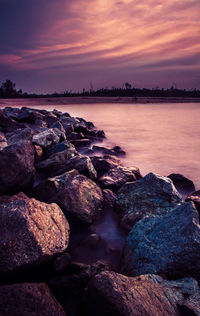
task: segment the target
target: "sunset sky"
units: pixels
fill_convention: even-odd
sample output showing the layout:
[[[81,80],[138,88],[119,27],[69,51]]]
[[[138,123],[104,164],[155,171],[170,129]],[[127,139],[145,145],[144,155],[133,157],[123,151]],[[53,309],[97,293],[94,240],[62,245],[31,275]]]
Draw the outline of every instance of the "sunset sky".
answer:
[[[120,87],[126,80],[137,87],[169,87],[175,82],[179,88],[200,88],[200,0],[170,0],[166,1],[156,0],[56,0],[0,0],[0,82],[10,79],[17,83],[17,88],[30,92],[49,92],[71,90],[75,91],[90,88],[90,82],[96,88],[113,86]]]

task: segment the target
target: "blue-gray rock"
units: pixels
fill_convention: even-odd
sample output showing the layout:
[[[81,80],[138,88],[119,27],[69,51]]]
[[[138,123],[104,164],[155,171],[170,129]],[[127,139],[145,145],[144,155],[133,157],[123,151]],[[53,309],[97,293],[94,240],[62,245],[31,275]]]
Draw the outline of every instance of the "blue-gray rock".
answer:
[[[200,233],[199,218],[197,210],[192,202],[187,202],[179,206],[164,216],[156,216],[146,217],[134,225],[127,238],[123,252],[122,259],[122,272],[126,273],[133,276],[143,274],[153,273],[154,274],[163,274],[174,277],[192,276],[198,278],[200,277]]]
[[[118,195],[116,199],[116,211],[120,214],[121,218],[121,225],[125,228],[130,230],[135,223],[142,218],[146,216],[155,215],[164,215],[170,211],[178,205],[181,201],[181,197],[175,188],[172,182],[169,178],[158,175],[153,173],[148,173],[144,178],[140,180],[135,182],[127,183],[119,190]]]
[[[191,278],[187,278],[174,281],[166,281],[156,275],[143,275],[134,278],[125,276],[121,274],[109,271],[104,271],[95,275],[90,282],[83,302],[78,315],[97,316],[162,316],[169,316],[192,315],[190,316],[200,315],[200,305],[199,301],[200,297],[200,291],[197,281]]]

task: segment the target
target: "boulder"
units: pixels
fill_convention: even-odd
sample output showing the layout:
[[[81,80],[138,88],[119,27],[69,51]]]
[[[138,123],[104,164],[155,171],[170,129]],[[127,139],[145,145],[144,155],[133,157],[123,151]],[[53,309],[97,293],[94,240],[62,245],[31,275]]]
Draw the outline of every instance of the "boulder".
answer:
[[[8,116],[0,109],[0,131],[1,131],[5,133],[7,133],[15,131],[15,130],[20,128],[24,128],[26,126],[22,123],[16,122],[15,120]]]
[[[46,148],[51,146],[54,144],[59,143],[60,140],[64,140],[62,139],[65,138],[65,135],[63,135],[63,131],[62,133],[59,129],[55,128],[54,129],[50,128],[45,130],[44,131],[34,135],[32,140],[34,144],[36,144],[44,148]]]
[[[63,126],[62,123],[57,120],[57,121],[53,123],[50,127],[50,128],[54,128],[52,129],[56,128],[60,130],[64,135],[65,133],[65,131]]]
[[[80,173],[93,180],[94,180],[97,178],[97,174],[96,170],[95,170],[90,158],[86,156],[79,155],[72,157],[68,162],[66,171],[74,169],[78,170]]]
[[[67,137],[68,140],[79,140],[84,138],[84,134],[83,133],[71,132]]]
[[[51,156],[53,154],[61,152],[67,149],[71,149],[75,154],[77,154],[76,150],[73,144],[72,144],[67,140],[66,140],[62,142],[57,144],[56,145],[52,147],[47,150],[47,156]]]
[[[14,316],[18,315],[23,316],[45,316],[49,315],[54,316],[67,316],[61,306],[54,297],[46,284],[42,283],[22,283],[16,284],[6,285],[0,286],[0,316]]]
[[[2,132],[0,132],[0,150],[1,150],[7,146],[8,144],[7,145],[7,140],[5,134]]]
[[[23,107],[20,111],[16,119],[17,121],[29,124],[33,124],[37,121],[40,120],[40,121],[44,120],[44,115],[36,110],[34,109]]]
[[[122,150],[120,146],[114,146],[114,147],[110,149],[111,148],[101,147],[103,146],[98,146],[94,145],[92,148],[95,153],[100,153],[104,155],[109,155],[120,156],[124,156],[126,154],[125,151]]]
[[[79,174],[77,170],[72,170],[59,176],[52,178],[47,179],[38,185],[34,190],[35,196],[39,199],[48,203],[55,202],[60,206],[67,218],[71,217],[75,219],[84,224],[89,225],[98,217],[102,208],[103,197],[101,189],[91,180],[84,176]]]
[[[89,147],[91,144],[91,140],[89,139],[82,138],[84,139],[72,140],[71,139],[71,143],[75,146],[75,148],[78,150],[85,147]]]
[[[137,179],[131,168],[120,166],[118,166],[115,168],[110,169],[107,173],[102,176],[99,181],[101,186],[106,189],[110,189],[116,191],[123,185],[127,182],[132,182],[137,180]]]
[[[36,164],[36,169],[42,173],[46,174],[49,176],[59,175],[59,174],[63,173],[69,169],[67,164],[70,159],[76,155],[76,151],[74,148],[70,147],[67,149],[66,149],[63,151],[52,154],[49,158],[40,162]]]
[[[123,252],[122,261],[122,272],[126,273],[133,276],[143,274],[153,273],[156,274],[164,274],[171,277],[177,277],[192,276],[198,278],[200,277],[200,230],[198,213],[192,202],[187,202],[179,206],[164,216],[156,216],[146,217],[134,225],[127,238]]]
[[[52,124],[56,124],[58,122],[58,118],[56,114],[52,112],[47,112],[49,113],[45,115],[44,119],[46,122],[48,127],[50,128]]]
[[[100,177],[104,174],[106,173],[111,169],[118,167],[119,165],[122,166],[121,163],[121,161],[117,158],[116,157],[107,155],[108,156],[101,157],[95,156],[91,158],[93,164],[98,173],[99,178]]]
[[[80,307],[78,315],[97,316],[140,316],[160,316],[195,315],[200,315],[200,306],[199,302],[200,296],[200,290],[196,281],[188,278],[174,281],[164,281],[161,277],[154,275],[143,275],[134,278],[125,276],[114,272],[104,271],[93,277],[89,284],[84,300]]]
[[[69,225],[64,215],[59,207],[55,204],[46,204],[19,194],[18,196],[1,198],[0,205],[0,273],[15,271],[19,269],[30,269],[40,265],[45,262],[50,261],[56,254],[61,253],[67,248],[69,240]]]
[[[186,201],[192,201],[195,205],[196,208],[200,215],[200,190],[195,192],[194,192],[190,195],[187,197]]]
[[[32,141],[33,135],[34,133],[32,129],[28,127],[23,129],[18,129],[11,133],[7,134],[6,135],[7,140],[8,144],[9,145],[22,142],[28,141]]]
[[[178,191],[179,192],[182,194],[187,195],[190,193],[195,191],[195,187],[193,182],[184,176],[180,174],[173,174],[175,173],[171,174],[167,177],[171,179],[174,185]]]
[[[34,147],[30,141],[14,144],[6,147],[0,151],[0,194],[10,190],[13,191],[19,191],[27,188],[27,186],[31,185],[34,179],[35,171],[34,165],[35,153]]]
[[[146,216],[155,215],[164,215],[170,211],[178,205],[181,201],[181,197],[175,188],[172,182],[169,178],[157,175],[158,174],[150,173],[143,178],[135,182],[127,183],[119,190],[116,200],[116,211],[120,214],[121,218],[121,225],[125,228],[130,230],[135,223],[142,218]]]

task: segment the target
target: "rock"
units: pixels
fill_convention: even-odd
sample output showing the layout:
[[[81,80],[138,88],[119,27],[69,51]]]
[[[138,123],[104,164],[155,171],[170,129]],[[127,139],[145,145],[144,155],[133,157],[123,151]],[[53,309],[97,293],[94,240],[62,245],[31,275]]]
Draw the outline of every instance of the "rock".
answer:
[[[30,124],[34,124],[37,120],[44,120],[44,115],[36,110],[34,109],[32,109],[24,107],[22,108],[21,108],[20,112],[16,119],[17,119],[17,121]]]
[[[36,166],[37,170],[41,172],[50,176],[58,175],[63,173],[69,169],[67,164],[70,159],[75,156],[76,152],[76,150],[71,147],[70,148],[60,152],[53,154],[47,159],[36,164]]]
[[[107,173],[102,176],[99,181],[101,186],[104,188],[110,189],[116,191],[123,185],[127,182],[137,181],[136,177],[130,168],[119,166],[118,166],[115,168],[110,169]]]
[[[105,134],[103,130],[98,130],[96,136],[99,138],[106,138]]]
[[[2,110],[0,108],[0,131],[5,132],[3,133],[7,133],[15,131],[17,129],[23,128],[26,126],[22,123],[16,122],[15,120],[10,117],[6,116]]]
[[[16,284],[6,285],[0,286],[0,312],[1,316],[13,316],[17,315],[24,316],[45,316],[49,315],[54,316],[66,316],[65,312],[57,301],[54,297],[49,289],[46,284],[42,283],[22,283]]]
[[[42,161],[43,157],[43,151],[42,147],[41,147],[38,145],[34,145],[35,151],[35,160],[37,164],[38,162]]]
[[[176,277],[192,276],[198,278],[200,277],[200,231],[199,220],[197,211],[192,202],[187,202],[179,206],[164,216],[157,216],[146,217],[134,225],[127,238],[122,257],[122,272],[135,276],[136,275],[152,273],[157,274],[164,274],[171,277]]]
[[[7,140],[4,133],[2,132],[0,132],[0,150],[1,150],[7,146],[8,144],[7,145]]]
[[[78,315],[97,316],[105,315],[106,316],[151,316],[149,315],[159,316],[195,315],[200,315],[200,307],[199,302],[200,294],[200,290],[197,283],[194,279],[185,279],[174,281],[164,281],[161,277],[154,275],[148,275],[132,278],[114,272],[104,271],[93,277],[89,284],[89,286],[82,304],[80,306]],[[191,313],[181,313],[181,311],[187,311]]]
[[[116,200],[116,210],[120,215],[122,219],[120,224],[127,229],[131,229],[134,224],[143,217],[153,215],[164,215],[169,212],[178,205],[181,201],[181,197],[175,188],[172,182],[169,178],[160,176],[153,173],[150,173],[143,178],[135,182],[127,183],[119,190]]]
[[[52,129],[53,128],[49,129],[44,130],[46,131],[40,132],[40,133],[33,136],[33,143],[38,145],[44,148],[52,146],[52,145],[58,143],[61,139],[62,141],[64,136],[65,137],[61,131],[55,128],[56,129]]]
[[[89,225],[98,217],[102,207],[103,198],[101,189],[91,180],[82,175],[79,174],[77,170],[72,170],[59,176],[52,178],[50,178],[45,181],[41,183],[34,189],[35,195],[37,198],[48,203],[55,202],[60,206],[67,218],[72,217],[76,219],[80,222],[84,224]]]
[[[47,112],[49,113],[45,115],[44,119],[47,123],[48,128],[50,128],[52,124],[57,124],[58,122],[58,120],[57,115],[52,112]],[[60,127],[59,130],[61,130]]]
[[[13,132],[6,135],[8,144],[9,145],[26,141],[32,141],[33,135],[34,133],[32,129],[28,127],[23,129],[18,129]]]
[[[178,191],[179,192],[183,194],[188,194],[195,191],[195,187],[193,182],[187,178],[180,174],[173,174],[175,173],[171,174],[167,177],[171,179],[174,185]]]
[[[93,164],[98,173],[98,175],[99,177],[106,173],[107,172],[111,169],[118,167],[120,165],[121,167],[121,163],[119,159],[113,156],[112,156],[106,155],[108,156],[100,157],[95,156],[91,158]]]
[[[94,234],[91,234],[85,238],[85,239],[81,241],[80,245],[86,247],[90,248],[94,248],[98,247],[101,242],[102,241],[101,236],[97,235],[99,234],[92,233]]]
[[[43,263],[51,260],[56,254],[61,253],[67,248],[69,240],[69,225],[64,215],[59,207],[55,204],[45,204],[34,199],[30,199],[22,195],[18,195],[14,197],[1,199],[0,204],[0,273],[15,271],[19,269],[36,267]]]
[[[61,152],[67,149],[67,150],[69,149],[73,151],[75,155],[76,154],[77,154],[76,150],[73,144],[72,144],[67,140],[66,140],[62,142],[57,144],[56,145],[52,147],[47,150],[47,156],[51,156],[53,154]]]
[[[84,138],[84,134],[83,133],[71,132],[67,137],[68,140],[79,140]]]
[[[101,153],[103,155],[116,155],[115,151],[111,149],[105,147],[94,145],[92,148],[92,150],[96,153]]]
[[[116,197],[116,194],[112,192],[112,191],[108,189],[104,189],[103,192],[103,207],[106,209],[113,209]]]
[[[3,113],[5,116],[10,118],[16,120],[21,110],[18,108],[10,107],[6,107],[2,109]]]
[[[63,125],[62,126],[61,122],[57,121],[53,123],[50,127],[50,128],[54,128],[52,129],[56,128],[62,132],[64,135],[65,133],[65,131]]]
[[[69,160],[67,164],[67,168],[66,171],[74,169],[78,170],[79,172],[87,177],[88,177],[93,180],[95,180],[97,177],[97,173],[93,166],[93,165],[90,158],[86,156],[78,155],[74,157],[73,157]]]
[[[117,156],[122,156],[126,155],[126,152],[123,150],[122,149],[120,146],[115,146],[111,149],[116,153]]]
[[[194,192],[189,196],[188,197],[186,200],[187,201],[192,201],[194,204],[196,208],[200,215],[200,190],[195,192]]]
[[[65,253],[61,254],[59,257],[58,256],[54,262],[54,268],[56,273],[62,272],[68,267],[71,262],[71,257],[69,253]]]
[[[10,190],[13,191],[19,191],[26,188],[31,185],[34,179],[35,171],[34,165],[35,153],[34,147],[30,141],[26,142],[12,145],[6,147],[0,151],[0,194]]]
[[[85,138],[83,139],[75,140],[71,140],[71,142],[75,147],[77,150],[78,150],[84,147],[89,147],[91,144],[91,140],[89,139],[85,139]]]

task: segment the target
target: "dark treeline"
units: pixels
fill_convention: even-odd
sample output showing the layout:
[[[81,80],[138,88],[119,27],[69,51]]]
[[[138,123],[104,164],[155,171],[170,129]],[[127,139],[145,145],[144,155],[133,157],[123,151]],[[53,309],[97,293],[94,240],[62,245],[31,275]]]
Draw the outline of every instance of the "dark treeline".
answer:
[[[90,97],[131,97],[135,98],[140,97],[175,97],[196,98],[200,98],[200,90],[196,89],[189,90],[183,89],[179,89],[174,86],[166,89],[162,88],[158,88],[158,87],[150,89],[144,88],[138,88],[132,87],[127,81],[122,88],[118,88],[114,87],[110,88],[103,88],[95,90],[93,88],[88,90],[83,89],[83,92],[75,92],[66,90],[65,92],[59,93],[55,92],[50,94],[29,94],[20,90],[15,90],[15,84],[10,80],[6,80],[0,87],[0,98],[21,98],[54,97],[77,97],[81,96]]]

